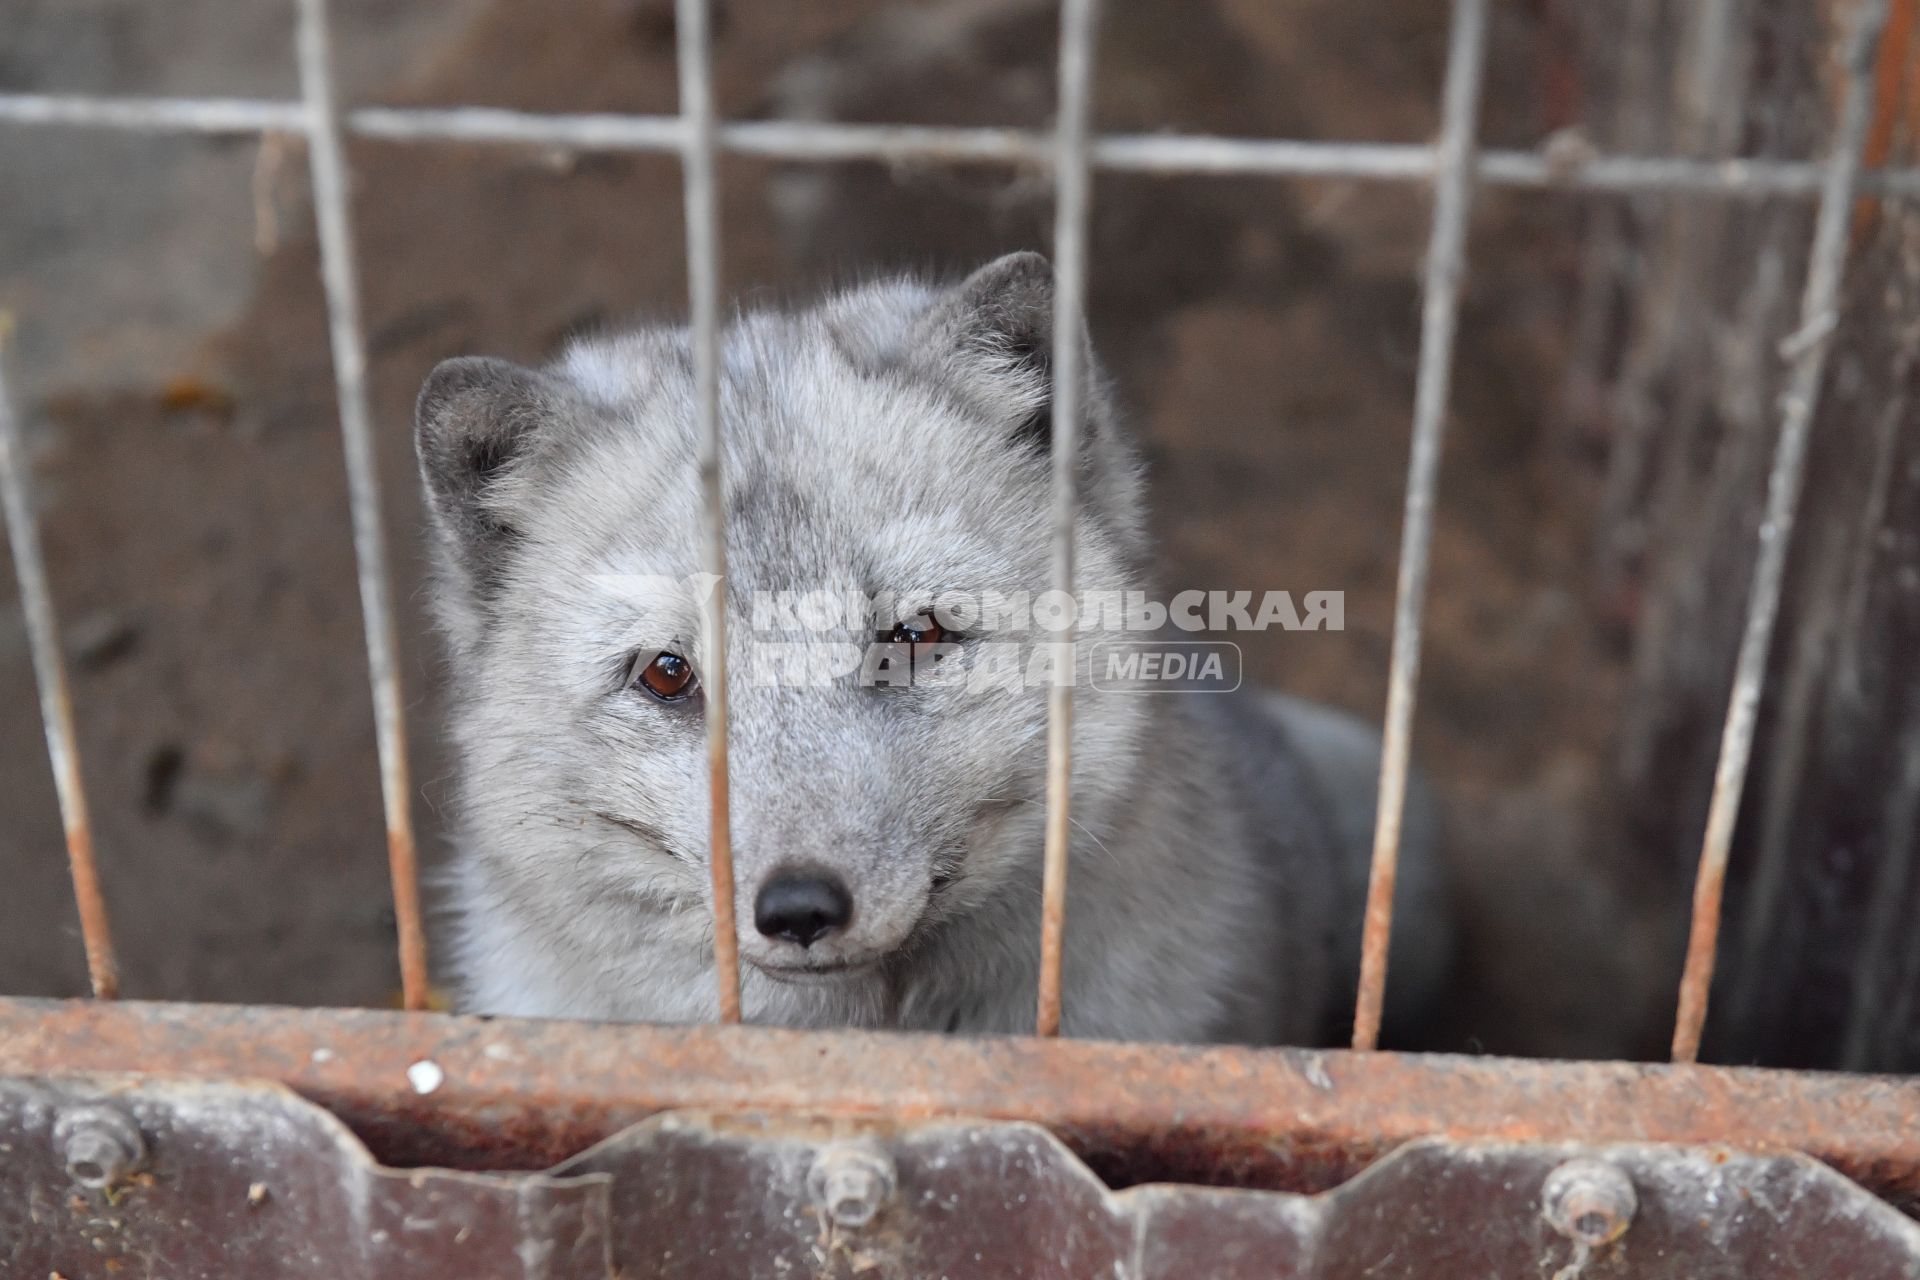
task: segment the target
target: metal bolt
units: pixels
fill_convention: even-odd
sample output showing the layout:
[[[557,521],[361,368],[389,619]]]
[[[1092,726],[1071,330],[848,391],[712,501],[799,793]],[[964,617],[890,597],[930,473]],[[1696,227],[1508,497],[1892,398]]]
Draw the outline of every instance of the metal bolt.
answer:
[[[89,1188],[104,1189],[117,1183],[136,1170],[145,1157],[145,1144],[138,1127],[126,1113],[111,1106],[87,1105],[64,1111],[56,1122],[53,1134],[70,1177],[76,1182]]]
[[[842,1143],[827,1147],[818,1154],[808,1176],[808,1191],[814,1202],[832,1222],[843,1228],[860,1229],[871,1223],[894,1191],[897,1179],[893,1162],[883,1151],[873,1145],[861,1143]]]
[[[1591,1247],[1607,1244],[1625,1233],[1637,1209],[1637,1196],[1629,1176],[1613,1164],[1593,1159],[1573,1159],[1559,1166],[1547,1178],[1543,1188],[1542,1213],[1555,1230],[1574,1242]]]

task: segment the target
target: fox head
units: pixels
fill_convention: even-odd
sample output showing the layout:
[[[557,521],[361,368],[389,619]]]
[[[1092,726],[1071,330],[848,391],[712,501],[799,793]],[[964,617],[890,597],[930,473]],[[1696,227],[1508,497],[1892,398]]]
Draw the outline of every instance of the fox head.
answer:
[[[709,606],[724,608],[736,921],[749,1013],[840,994],[842,1015],[856,1021],[924,944],[968,917],[1036,896],[1041,858],[1048,679],[1032,679],[1039,624],[948,603],[1038,597],[1050,587],[1052,270],[1038,254],[1011,254],[950,287],[896,280],[857,286],[800,311],[738,314],[721,334],[720,407],[724,444],[726,578],[707,578],[690,337],[667,327],[580,342],[538,370],[483,357],[448,360],[431,373],[417,403],[417,440],[437,572],[433,604],[448,639],[465,901],[591,982],[575,1011],[621,1017],[624,987],[652,980],[640,957],[670,940],[704,961],[712,950],[708,744],[716,654],[704,622]],[[1082,584],[1138,587],[1146,551],[1139,469],[1097,371],[1090,375],[1080,433],[1076,561]],[[1140,699],[1082,697],[1075,719],[1075,818],[1121,804],[1113,759],[1139,750]],[[1019,678],[979,678],[991,645],[1008,646]],[[490,940],[470,927],[462,943],[470,958]]]

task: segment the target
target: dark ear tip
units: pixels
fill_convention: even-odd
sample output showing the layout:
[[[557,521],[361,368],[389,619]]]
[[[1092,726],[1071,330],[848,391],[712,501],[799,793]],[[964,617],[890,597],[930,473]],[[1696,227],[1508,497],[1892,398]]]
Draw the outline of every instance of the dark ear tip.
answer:
[[[1053,268],[1046,258],[1037,252],[1024,251],[1007,254],[978,269],[954,291],[948,313],[960,317],[960,329],[1025,359],[1044,351],[1049,343],[1053,297]]]
[[[1030,249],[1007,253],[977,269],[967,281],[964,287],[975,293],[997,293],[1012,290],[1051,290],[1054,272],[1052,264],[1045,255]]]
[[[1011,276],[1029,277],[1038,276],[1051,280],[1053,273],[1053,266],[1045,254],[1032,250],[1021,250],[1007,253],[990,264],[988,268],[997,268]]]
[[[421,448],[445,436],[466,436],[473,430],[469,420],[485,420],[499,414],[499,404],[532,402],[539,394],[544,374],[489,355],[457,355],[434,366],[413,405],[413,433]]]
[[[508,361],[487,356],[461,356],[443,360],[429,373],[416,400],[415,422],[421,432],[433,430],[446,419],[448,408],[470,393],[513,385],[524,380],[526,371]]]

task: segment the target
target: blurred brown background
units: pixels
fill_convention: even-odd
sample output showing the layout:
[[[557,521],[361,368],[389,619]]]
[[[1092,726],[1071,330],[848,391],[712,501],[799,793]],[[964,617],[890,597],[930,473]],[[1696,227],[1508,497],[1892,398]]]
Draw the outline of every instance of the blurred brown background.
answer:
[[[375,755],[305,164],[300,144],[0,129],[0,303],[17,324],[6,355],[31,437],[107,886],[130,995],[161,998],[381,1005],[396,986]],[[1439,519],[1416,752],[1448,799],[1468,945],[1433,1047],[1576,1056],[1660,1055],[1773,427],[1774,343],[1792,328],[1810,206],[1483,190],[1478,198]],[[1091,320],[1150,456],[1169,584],[1347,592],[1347,631],[1253,637],[1251,675],[1378,718],[1384,694],[1429,199],[1418,185],[1102,175],[1096,189]],[[1770,897],[1739,886],[1713,1049],[1739,1057],[1892,1066],[1919,1051],[1899,1017],[1871,1017],[1920,984],[1915,944],[1868,921],[1911,919],[1913,831],[1904,705],[1916,526],[1903,423],[1920,241],[1911,212],[1863,206],[1845,357],[1837,359],[1796,570],[1738,859],[1779,868]],[[437,662],[418,599],[419,520],[409,434],[411,396],[435,360],[467,351],[538,360],[574,331],[684,310],[680,181],[673,158],[354,142],[355,212],[426,851],[436,860],[445,763],[435,744]],[[1724,46],[1703,47],[1696,6],[1672,0],[1499,0],[1482,130],[1488,145],[1534,147],[1565,128],[1610,151],[1818,157],[1827,134],[1836,12],[1827,0],[1728,5]],[[1098,64],[1102,129],[1419,143],[1434,132],[1448,6],[1428,0],[1110,0]],[[1044,127],[1051,115],[1055,6],[1045,0],[721,0],[714,53],[727,115]],[[417,6],[338,0],[336,41],[349,101],[671,113],[677,101],[670,0],[443,0]],[[722,172],[728,288],[767,301],[882,268],[957,271],[1010,247],[1045,247],[1051,216],[1040,176],[990,168],[795,166],[728,158]],[[243,0],[12,0],[0,37],[0,90],[293,97],[290,6]],[[77,994],[85,983],[12,577],[0,579],[0,991]],[[1773,1011],[1799,991],[1825,1013],[1786,1026]],[[1887,151],[1908,154],[1905,118],[1890,117]],[[1844,691],[1828,687],[1840,653],[1856,657]]]

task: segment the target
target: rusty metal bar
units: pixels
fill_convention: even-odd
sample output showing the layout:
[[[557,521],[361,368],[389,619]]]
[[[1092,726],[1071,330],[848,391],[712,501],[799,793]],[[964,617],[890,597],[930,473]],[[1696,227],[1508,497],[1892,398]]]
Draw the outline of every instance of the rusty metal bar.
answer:
[[[1888,11],[1888,0],[1859,0],[1845,58],[1846,86],[1825,175],[1811,247],[1799,328],[1780,348],[1793,367],[1781,405],[1782,422],[1767,491],[1747,617],[1737,659],[1694,894],[1692,922],[1671,1045],[1674,1061],[1693,1062],[1698,1056],[1715,965],[1727,866],[1755,733],[1771,643],[1790,547],[1811,426],[1821,389],[1829,343],[1840,322],[1838,310],[1874,93],[1873,68]]]
[[[70,871],[92,991],[99,998],[110,999],[118,996],[119,979],[109,920],[98,874],[61,642],[29,483],[30,460],[24,447],[3,368],[0,368],[0,491],[40,701],[48,753],[62,817]],[[0,318],[0,339],[4,338],[4,318]]]
[[[350,209],[350,183],[332,71],[326,0],[298,0],[296,45],[320,254],[320,274],[328,306],[330,343],[344,451],[354,546],[372,691],[404,1005],[413,1011],[429,1007],[429,986],[412,817],[404,715],[378,477],[366,383],[366,367]]]
[[[659,1027],[330,1010],[0,999],[0,1076],[135,1072],[192,1078],[276,1080],[340,1115],[388,1162],[474,1168],[543,1168],[659,1111],[681,1109],[917,1119],[936,1115],[1032,1121],[1053,1130],[1114,1185],[1163,1180],[1315,1191],[1334,1185],[1415,1137],[1573,1143],[1687,1143],[1750,1151],[1804,1151],[1910,1211],[1920,1203],[1920,1080],[1695,1066],[1537,1062],[1495,1058],[889,1034],[804,1032],[754,1027]],[[414,1082],[429,1063],[437,1086],[423,1095]]]
[[[701,675],[706,718],[711,807],[709,861],[713,898],[714,953],[721,1022],[736,1023],[742,1019],[729,800],[726,597],[728,593],[721,411],[719,401],[719,221],[716,184],[716,116],[710,72],[710,36],[708,0],[677,0],[677,47],[683,128],[681,132],[698,460],[704,519],[703,570],[713,578],[703,602],[706,654]]]
[[[1490,186],[1619,193],[1661,193],[1742,198],[1814,198],[1822,188],[1823,165],[1797,160],[1625,156],[1507,149],[1482,151],[1476,162],[1476,179]],[[1165,175],[1265,175],[1403,182],[1428,182],[1435,170],[1435,147],[1415,144],[1345,143],[1164,134],[1113,134],[1092,139],[1089,152],[1095,169]],[[715,138],[721,151],[798,161],[850,161],[1045,164],[1054,140],[1029,130],[773,120],[720,123]],[[684,125],[678,116],[534,113],[480,107],[402,108],[369,106],[347,112],[347,129],[358,136],[398,143],[448,142],[597,151],[677,152],[683,147]],[[307,114],[299,104],[247,99],[153,99],[0,93],[0,125],[73,127],[202,134],[305,133]],[[1920,169],[1900,167],[1862,173],[1860,190],[1896,198],[1920,196]]]
[[[1092,179],[1089,152],[1095,36],[1099,15],[1098,0],[1065,0],[1062,6],[1054,169],[1055,216],[1052,363],[1052,589],[1071,599],[1074,589],[1074,537],[1079,508],[1077,485],[1078,448],[1085,384],[1083,337],[1087,264],[1087,233]],[[1071,838],[1070,813],[1074,682],[1078,680],[1076,660],[1049,690],[1041,951],[1035,1034],[1045,1037],[1060,1033],[1067,881]]]
[[[1420,664],[1423,614],[1430,563],[1434,505],[1450,387],[1451,368],[1475,170],[1474,160],[1487,28],[1487,0],[1455,0],[1435,171],[1435,206],[1426,267],[1421,343],[1398,579],[1374,844],[1363,934],[1363,954],[1352,1041],[1356,1051],[1377,1048],[1384,997],[1400,839],[1408,783],[1413,715]]]

